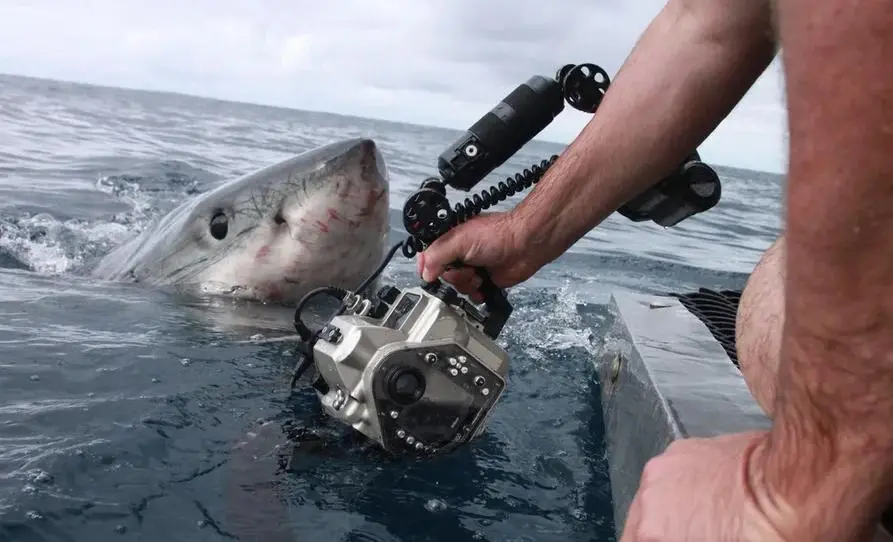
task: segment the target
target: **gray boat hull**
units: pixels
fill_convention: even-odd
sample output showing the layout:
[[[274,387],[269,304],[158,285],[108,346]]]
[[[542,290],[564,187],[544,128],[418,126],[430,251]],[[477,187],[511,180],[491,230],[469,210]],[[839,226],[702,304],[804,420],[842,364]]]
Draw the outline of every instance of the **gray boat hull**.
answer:
[[[741,431],[769,428],[771,422],[752,397],[739,370],[705,324],[674,297],[659,297],[622,292],[612,295],[610,306],[611,315],[598,365],[615,522],[615,530],[619,539],[644,466],[677,438],[706,437]]]

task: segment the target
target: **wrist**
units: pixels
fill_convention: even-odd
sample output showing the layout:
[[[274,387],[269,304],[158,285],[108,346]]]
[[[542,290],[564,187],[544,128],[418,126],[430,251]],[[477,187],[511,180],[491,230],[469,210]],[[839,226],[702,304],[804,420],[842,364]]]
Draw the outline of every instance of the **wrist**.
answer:
[[[573,244],[574,240],[566,242],[567,234],[562,232],[563,228],[554,215],[558,214],[555,209],[537,208],[525,208],[520,205],[507,212],[508,220],[513,232],[515,245],[535,260],[534,264],[538,268],[551,262],[562,254]]]
[[[755,502],[768,521],[788,540],[809,540],[817,542],[844,540],[865,540],[875,528],[880,515],[891,501],[890,483],[891,464],[889,456],[864,446],[856,446],[850,438],[803,417],[795,419],[787,415],[777,415],[773,427],[757,445],[748,460],[748,481]]]
[[[516,238],[521,248],[535,248],[531,253],[540,265],[546,265],[563,254],[578,240],[600,221],[602,215],[607,216],[610,212],[601,213],[592,205],[581,205],[581,198],[586,199],[583,188],[588,184],[584,181],[591,176],[586,168],[582,167],[574,153],[568,151],[550,169],[534,189],[516,206],[508,212],[512,226],[517,233]]]

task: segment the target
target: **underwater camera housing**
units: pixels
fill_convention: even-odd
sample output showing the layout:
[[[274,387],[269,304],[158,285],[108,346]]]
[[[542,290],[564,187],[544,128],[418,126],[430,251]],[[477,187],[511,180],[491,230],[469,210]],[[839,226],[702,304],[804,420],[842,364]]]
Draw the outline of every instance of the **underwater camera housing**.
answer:
[[[394,454],[431,455],[450,451],[480,435],[507,385],[510,357],[496,341],[513,310],[503,290],[494,285],[485,269],[475,269],[482,280],[483,307],[473,304],[441,279],[402,290],[387,284],[372,295],[365,292],[399,250],[410,259],[458,224],[536,183],[558,157],[554,156],[453,206],[446,197],[447,186],[467,192],[535,137],[563,110],[565,102],[584,112],[595,113],[610,83],[606,72],[595,64],[564,65],[552,79],[536,75],[517,87],[442,153],[438,160],[439,177],[426,178],[403,206],[403,222],[409,237],[393,246],[379,268],[354,291],[327,286],[310,292],[296,308],[295,323],[303,347],[292,381],[292,387],[311,366],[317,373],[313,386],[326,413]],[[633,221],[650,220],[667,227],[716,205],[721,194],[719,177],[693,152],[673,173],[617,211]],[[313,333],[302,321],[301,314],[308,301],[316,295],[329,295],[341,301],[340,309],[323,327]]]
[[[320,379],[317,389],[323,407],[328,414],[359,431],[391,452],[433,453],[451,449],[477,436],[505,388],[509,365],[508,355],[484,330],[485,317],[447,285],[435,284],[401,290],[391,286],[383,286],[373,301],[349,293],[347,309],[325,327],[313,350]]]

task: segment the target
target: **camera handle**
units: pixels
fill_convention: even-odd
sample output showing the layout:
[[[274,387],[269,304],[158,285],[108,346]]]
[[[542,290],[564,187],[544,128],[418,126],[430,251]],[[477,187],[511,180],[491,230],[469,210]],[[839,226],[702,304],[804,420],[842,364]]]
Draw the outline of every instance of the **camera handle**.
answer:
[[[477,274],[482,280],[480,291],[483,296],[487,313],[483,322],[484,329],[484,333],[494,339],[499,335],[507,322],[513,310],[512,306],[508,299],[504,290],[500,288],[494,283],[490,274],[485,268],[479,267],[475,268]]]
[[[447,304],[459,305],[468,315],[482,325],[482,331],[492,339],[496,339],[507,322],[513,310],[505,292],[494,283],[488,271],[482,267],[473,267],[476,273],[482,280],[479,290],[483,297],[485,311],[481,312],[478,308],[459,299],[458,293],[455,289],[440,278],[424,285],[423,289],[439,298]],[[465,266],[460,262],[456,261],[451,267],[456,268]]]
[[[446,196],[446,187],[443,181],[433,177],[425,180],[418,191],[408,198],[403,209],[404,227],[410,236],[403,244],[403,254],[410,258],[424,249],[457,225],[513,194],[524,190],[537,182],[557,157],[548,160],[498,184],[451,208],[450,203]],[[481,314],[468,309],[482,324],[484,333],[496,340],[514,310],[505,292],[494,283],[490,274],[485,268],[475,266],[475,271],[482,281],[479,291],[483,295],[485,312]],[[433,291],[443,291],[443,301],[453,302],[454,291],[439,278],[425,287]],[[463,262],[454,262],[455,267],[463,266]]]

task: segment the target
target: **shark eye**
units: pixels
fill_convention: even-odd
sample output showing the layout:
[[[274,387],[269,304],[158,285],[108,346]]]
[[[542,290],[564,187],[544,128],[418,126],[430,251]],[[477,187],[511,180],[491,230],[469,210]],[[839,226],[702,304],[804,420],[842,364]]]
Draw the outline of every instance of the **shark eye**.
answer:
[[[222,240],[227,236],[228,230],[228,217],[222,212],[217,212],[212,216],[209,227],[210,227],[210,232],[213,237],[218,240]]]

